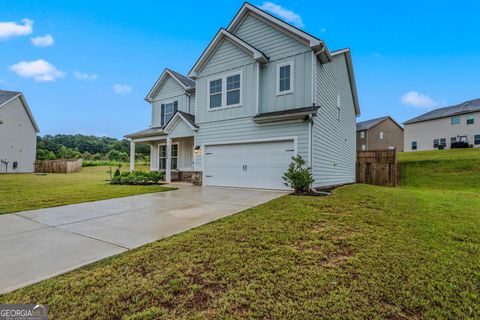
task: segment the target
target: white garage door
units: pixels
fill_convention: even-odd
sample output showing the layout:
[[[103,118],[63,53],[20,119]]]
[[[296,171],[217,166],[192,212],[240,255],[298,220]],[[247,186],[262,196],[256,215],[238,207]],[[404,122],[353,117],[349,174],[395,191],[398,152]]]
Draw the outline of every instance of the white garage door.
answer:
[[[205,153],[205,185],[256,188],[275,189],[287,189],[282,178],[283,173],[287,170],[289,164],[294,153],[294,143],[292,139],[285,141],[278,141],[255,143],[249,143],[206,146]]]

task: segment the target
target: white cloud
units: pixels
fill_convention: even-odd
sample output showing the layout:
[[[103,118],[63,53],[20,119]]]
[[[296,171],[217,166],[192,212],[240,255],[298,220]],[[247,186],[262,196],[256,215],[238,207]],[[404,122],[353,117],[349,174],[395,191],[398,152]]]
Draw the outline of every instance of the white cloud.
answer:
[[[10,69],[18,75],[22,77],[29,78],[33,78],[34,80],[39,82],[54,81],[58,78],[63,78],[66,74],[62,71],[58,70],[55,66],[48,62],[42,59],[34,61],[22,61],[9,67]]]
[[[272,2],[264,2],[260,7],[260,8],[273,14],[281,18],[299,28],[303,28],[304,26],[303,20],[302,20],[301,16],[296,13],[281,6]]]
[[[415,91],[409,91],[401,97],[401,102],[406,105],[409,105],[420,108],[432,108],[439,104],[438,103],[438,102],[432,99],[429,95],[425,94],[422,94]]]
[[[122,84],[115,84],[113,87],[114,92],[120,95],[125,95],[129,94],[132,90],[132,89],[130,86]]]
[[[97,74],[93,73],[91,74],[83,73],[78,71],[74,71],[73,73],[75,78],[79,80],[85,80],[92,81],[97,79],[98,78]]]
[[[31,39],[33,45],[39,47],[47,47],[53,45],[54,41],[53,37],[49,34],[48,34],[44,36],[40,36],[32,38]]]
[[[28,19],[24,19],[22,20],[23,24],[18,24],[15,22],[0,22],[0,40],[5,39],[9,39],[7,38],[18,36],[23,36],[31,34],[33,32],[33,28],[32,28],[34,21]]]

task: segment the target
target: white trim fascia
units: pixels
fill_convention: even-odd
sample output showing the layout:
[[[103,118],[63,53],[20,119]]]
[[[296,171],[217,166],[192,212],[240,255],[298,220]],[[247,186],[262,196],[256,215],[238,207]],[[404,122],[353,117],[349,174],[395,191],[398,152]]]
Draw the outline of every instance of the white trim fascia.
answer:
[[[226,29],[230,32],[235,33],[237,29],[241,24],[249,12],[249,11],[261,18],[261,20],[274,28],[280,31],[288,34],[299,41],[310,47],[314,52],[318,52],[324,48],[326,49],[324,52],[327,61],[331,60],[330,53],[323,41],[291,25],[248,3],[245,3],[238,12]]]
[[[166,68],[162,73],[158,79],[148,93],[145,98],[146,101],[150,102],[154,101],[150,95],[156,90],[159,85],[164,83],[167,80],[165,79],[167,75],[171,77],[186,91],[192,88],[193,87],[188,87],[183,84],[170,70]]]
[[[280,96],[294,93],[294,83],[295,75],[294,60],[290,60],[276,64],[276,96]],[[290,65],[290,89],[286,91],[280,91],[280,82],[279,84],[280,78],[280,68],[289,65]]]
[[[243,88],[243,70],[236,70],[236,71],[208,78],[207,81],[207,112],[209,112],[228,109],[242,106]],[[232,105],[227,105],[227,78],[236,75],[240,75],[240,99],[238,104]],[[222,92],[221,90],[222,98],[222,103],[221,107],[211,108],[210,105],[210,82],[220,79],[222,80]]]
[[[18,97],[21,96],[21,93],[18,94],[10,99],[1,104],[0,103],[0,107],[1,107],[12,101]]]
[[[352,96],[353,97],[356,116],[359,117],[361,113],[360,114],[360,109],[357,90],[356,85],[354,73],[352,60],[351,56],[351,52],[349,48],[345,48],[347,49],[338,50],[333,52],[332,56],[344,55],[346,64],[347,65],[347,69]]]
[[[256,64],[256,85],[257,83],[256,90],[256,115],[260,114],[259,113],[259,109],[260,91],[260,65],[257,61]]]
[[[268,59],[265,54],[238,37],[226,30],[221,28],[217,33],[208,46],[197,61],[191,70],[188,75],[192,80],[198,78],[198,74],[203,68],[209,60],[212,55],[220,45],[225,38],[227,38],[233,42],[236,46],[250,53],[255,61],[262,63],[267,63]]]
[[[136,142],[142,142],[157,141],[166,140],[168,136],[164,135],[160,137],[159,136],[155,136],[140,138],[131,138],[130,137],[131,141],[138,143]]]
[[[180,121],[181,120],[186,123],[189,128],[193,131],[195,131],[199,129],[195,127],[177,110],[177,111],[172,117],[169,122],[162,130],[168,134],[173,130]],[[173,119],[176,118],[178,119]]]
[[[312,106],[315,105],[316,87],[316,61],[314,53],[312,51],[311,56],[311,68],[312,72],[311,83],[311,104]]]

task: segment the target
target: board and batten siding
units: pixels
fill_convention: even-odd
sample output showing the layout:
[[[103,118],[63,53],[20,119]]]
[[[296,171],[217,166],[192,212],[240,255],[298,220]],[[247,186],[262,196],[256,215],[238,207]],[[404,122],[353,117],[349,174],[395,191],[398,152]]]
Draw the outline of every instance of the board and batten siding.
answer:
[[[313,176],[315,180],[314,187],[328,186],[355,182],[356,144],[356,116],[345,56],[341,54],[333,57],[332,62],[324,64],[317,62],[316,73],[316,88],[315,97],[316,105],[320,106],[312,128],[312,166]],[[337,95],[340,95],[340,120],[337,119]]]
[[[311,105],[312,75],[312,50],[301,42],[278,30],[267,23],[260,17],[250,12],[234,33],[240,38],[264,53],[269,59],[269,63],[261,68],[260,77],[260,98],[259,113],[271,112],[289,109],[306,107]],[[276,82],[277,64],[293,61],[294,80],[293,87],[293,93],[282,95],[276,95]]]
[[[177,166],[179,170],[191,171],[193,168],[193,151],[194,145],[193,136],[188,138],[172,138],[172,144],[178,144],[178,162]],[[159,153],[158,149],[160,145],[166,145],[166,140],[157,141],[151,142],[152,148],[154,148],[158,151],[155,152],[155,158],[151,158],[151,168],[158,168],[159,164]],[[151,170],[157,170],[153,169]]]
[[[151,127],[157,127],[161,125],[161,104],[162,104],[174,101],[178,101],[178,110],[183,111],[189,113],[189,101],[184,89],[180,85],[177,81],[173,79],[169,76],[167,79],[155,94],[153,99],[152,106],[152,112]]]
[[[188,99],[189,105],[188,111],[187,112],[193,115],[195,115],[195,103],[196,95],[195,93],[191,93]]]
[[[234,119],[249,116],[253,117],[256,113],[256,63],[250,55],[235,45],[230,40],[225,39],[213,54],[211,58],[199,74],[196,84],[196,123],[200,125],[204,123],[229,119]],[[241,72],[241,106],[222,109],[208,109],[209,80],[231,74],[237,72]]]
[[[13,172],[13,162],[18,162],[18,170],[21,172],[33,172],[36,155],[36,131],[19,97],[18,97],[3,105],[0,109],[0,119],[4,123],[0,125],[0,159],[6,159],[9,161],[8,168],[9,173]],[[1,172],[5,172],[5,165],[0,164],[0,168]]]
[[[263,140],[274,139],[281,137],[297,137],[297,153],[306,159],[308,155],[308,122],[301,122],[273,125],[257,126],[250,117],[243,118],[205,123],[201,127],[196,136],[196,144],[202,147],[202,153],[205,151],[205,145],[224,142],[238,142],[261,139]],[[199,154],[195,156],[195,170],[202,171],[203,166],[202,161],[202,154]]]

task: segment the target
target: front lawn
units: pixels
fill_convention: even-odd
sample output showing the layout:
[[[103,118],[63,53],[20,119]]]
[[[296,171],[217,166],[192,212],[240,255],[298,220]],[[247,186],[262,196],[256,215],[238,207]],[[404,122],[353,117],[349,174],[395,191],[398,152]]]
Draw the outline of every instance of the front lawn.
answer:
[[[83,167],[81,172],[69,174],[49,174],[42,176],[31,174],[0,174],[0,214],[76,203],[128,196],[133,195],[171,190],[172,189],[158,185],[152,186],[133,186],[111,185],[106,180],[110,177],[108,173],[109,167]],[[146,166],[142,169],[146,170]]]
[[[354,185],[337,189],[332,197],[310,197],[286,196],[243,212],[80,269],[0,297],[0,303],[48,303],[51,319],[207,319],[230,318],[299,319],[422,319],[463,319],[480,317],[480,195],[471,191],[428,190],[421,188],[387,188],[363,185]]]

